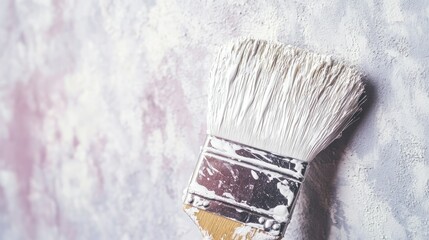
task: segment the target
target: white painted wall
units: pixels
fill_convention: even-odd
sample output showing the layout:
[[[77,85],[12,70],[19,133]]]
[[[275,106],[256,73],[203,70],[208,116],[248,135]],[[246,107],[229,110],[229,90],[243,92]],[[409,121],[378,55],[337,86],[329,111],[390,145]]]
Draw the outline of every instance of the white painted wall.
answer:
[[[5,0],[0,2],[0,239],[200,239],[198,231],[181,209],[181,196],[197,159],[199,148],[204,139],[208,72],[217,48],[226,41],[243,36],[277,40],[335,56],[357,66],[366,76],[369,99],[361,120],[341,138],[315,160],[285,239],[429,239],[429,161],[427,155],[429,140],[429,1],[414,1],[249,1],[137,1]]]

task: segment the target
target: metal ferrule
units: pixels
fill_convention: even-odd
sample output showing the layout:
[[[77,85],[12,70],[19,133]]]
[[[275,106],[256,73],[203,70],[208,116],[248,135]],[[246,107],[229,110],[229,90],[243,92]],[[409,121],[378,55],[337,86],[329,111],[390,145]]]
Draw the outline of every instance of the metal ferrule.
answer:
[[[185,204],[223,216],[262,230],[274,236],[282,235],[286,229],[296,202],[301,185],[308,167],[308,163],[300,160],[282,156],[214,136],[208,135],[184,198]]]

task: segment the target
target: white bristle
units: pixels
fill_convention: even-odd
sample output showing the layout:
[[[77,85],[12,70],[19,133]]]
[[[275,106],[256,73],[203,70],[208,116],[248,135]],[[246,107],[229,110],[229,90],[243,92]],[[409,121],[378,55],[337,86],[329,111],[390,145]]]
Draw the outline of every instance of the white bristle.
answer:
[[[231,140],[275,153],[307,161],[311,161],[318,153],[329,145],[352,121],[356,113],[360,111],[364,92],[364,87],[359,74],[355,69],[325,56],[290,46],[259,40],[244,39],[230,44],[220,50],[211,73],[210,80],[208,115],[208,134]]]

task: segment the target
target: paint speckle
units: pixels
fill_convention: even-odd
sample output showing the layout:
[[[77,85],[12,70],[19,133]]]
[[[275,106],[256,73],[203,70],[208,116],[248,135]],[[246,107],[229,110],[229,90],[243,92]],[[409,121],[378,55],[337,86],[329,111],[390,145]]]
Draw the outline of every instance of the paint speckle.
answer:
[[[253,170],[251,170],[251,174],[254,179],[257,180],[259,179],[259,175]]]

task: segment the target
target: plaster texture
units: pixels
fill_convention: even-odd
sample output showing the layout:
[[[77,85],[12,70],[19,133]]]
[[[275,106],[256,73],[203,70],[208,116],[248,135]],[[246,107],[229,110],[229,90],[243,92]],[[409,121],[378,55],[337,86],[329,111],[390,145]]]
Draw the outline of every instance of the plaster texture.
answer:
[[[368,100],[360,120],[339,139],[315,159],[285,239],[429,239],[429,162],[427,150],[429,143],[429,2],[424,0],[356,1],[339,0],[325,1],[183,1],[89,0],[85,1],[53,0],[1,0],[0,5],[0,239],[109,239],[188,240],[201,238],[197,229],[181,208],[181,196],[195,165],[206,128],[207,85],[210,67],[219,46],[232,39],[245,36],[275,40],[331,55],[355,65],[364,74],[367,85]]]

